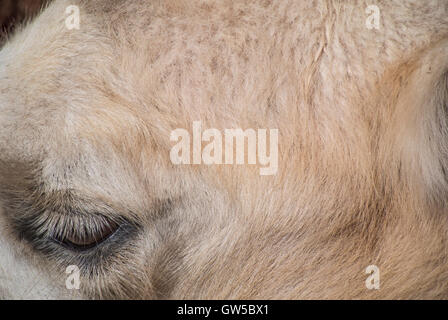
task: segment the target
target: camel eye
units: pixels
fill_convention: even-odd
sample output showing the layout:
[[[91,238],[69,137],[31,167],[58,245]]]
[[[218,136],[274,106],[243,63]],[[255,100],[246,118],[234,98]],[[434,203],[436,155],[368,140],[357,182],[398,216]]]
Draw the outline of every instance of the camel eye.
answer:
[[[115,232],[119,229],[119,225],[113,222],[104,223],[100,226],[97,225],[90,229],[93,226],[86,226],[83,228],[78,229],[72,228],[66,232],[62,236],[58,236],[52,237],[56,242],[70,249],[80,251],[84,251],[95,247],[99,245],[104,242],[115,234]]]

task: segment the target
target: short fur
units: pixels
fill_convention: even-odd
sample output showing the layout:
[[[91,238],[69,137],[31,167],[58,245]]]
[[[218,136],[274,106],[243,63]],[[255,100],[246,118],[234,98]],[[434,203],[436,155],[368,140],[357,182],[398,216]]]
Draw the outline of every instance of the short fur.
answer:
[[[359,298],[448,298],[448,166],[448,3],[444,1],[374,1],[381,13],[380,30],[366,28],[366,8],[372,1],[315,0],[311,1],[187,0],[148,1],[132,0],[60,1],[52,3],[39,17],[16,34],[0,52],[0,193],[4,208],[0,220],[0,297],[149,298],[238,298],[264,299]],[[260,176],[255,166],[174,166],[169,160],[170,132],[178,127],[189,130],[196,119],[208,128],[279,128],[279,169],[275,176]],[[57,248],[42,251],[16,225],[39,229],[43,238],[53,226],[71,220],[69,208],[76,208],[74,215],[118,216],[137,225],[133,236],[102,258],[83,257]],[[82,272],[80,291],[65,290],[65,268],[76,261]],[[81,30],[68,30],[65,26],[65,7],[77,3],[81,10]],[[380,268],[380,290],[367,290],[365,268],[373,264]]]

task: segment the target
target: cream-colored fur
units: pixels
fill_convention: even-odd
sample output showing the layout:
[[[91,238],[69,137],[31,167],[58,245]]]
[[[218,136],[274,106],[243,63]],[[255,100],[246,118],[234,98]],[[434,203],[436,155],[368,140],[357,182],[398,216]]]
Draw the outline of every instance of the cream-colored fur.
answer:
[[[0,192],[3,210],[0,217],[0,297],[15,298],[301,298],[448,298],[448,179],[448,8],[445,0],[366,1],[318,0],[310,1],[188,0],[146,1],[128,0],[74,1],[58,0],[45,9],[40,16],[11,38],[0,53]],[[179,166],[170,163],[170,132],[178,127],[190,130],[193,121],[201,121],[207,128],[279,128],[279,167],[276,176],[260,176],[255,165]],[[16,225],[38,228],[44,238],[52,232],[53,223],[95,223],[88,214],[125,218],[141,226],[122,245],[92,262],[61,247],[50,252],[38,249]],[[65,289],[66,266],[80,263],[81,275],[80,291]],[[80,30],[65,28],[66,6],[79,5],[81,14]],[[375,264],[380,269],[380,290],[367,290],[365,268]],[[379,6],[381,17],[379,30],[366,28],[366,8],[372,4]],[[67,212],[67,200],[75,204],[76,210],[89,212],[78,220],[76,213]]]

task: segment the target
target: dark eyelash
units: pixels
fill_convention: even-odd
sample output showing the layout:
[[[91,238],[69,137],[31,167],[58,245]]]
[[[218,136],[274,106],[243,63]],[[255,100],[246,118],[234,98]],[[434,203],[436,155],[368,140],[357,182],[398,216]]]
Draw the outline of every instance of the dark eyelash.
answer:
[[[100,245],[107,241],[111,238],[118,232],[119,232],[122,227],[121,225],[117,225],[116,228],[110,228],[111,232],[107,234],[103,237],[96,241],[89,244],[81,245],[76,244],[69,240],[67,235],[66,238],[59,238],[55,236],[51,236],[51,240],[60,245],[68,249],[75,251],[81,252],[89,250],[99,246]],[[94,237],[95,236],[89,235],[85,235],[86,238],[90,237]]]
[[[26,218],[19,218],[15,219],[13,224],[18,232],[19,238],[25,240],[32,245],[35,250],[39,251],[48,256],[58,259],[64,257],[69,261],[75,259],[80,255],[85,258],[80,258],[80,264],[92,263],[92,265],[96,263],[95,253],[99,252],[98,257],[106,257],[115,250],[124,245],[136,235],[141,228],[140,224],[131,221],[123,217],[117,217],[112,220],[100,214],[74,213],[72,211],[70,215],[59,215],[49,216],[47,212],[43,211],[39,211]],[[82,248],[78,246],[73,246],[64,240],[68,232],[78,232],[80,237],[96,230],[110,221],[118,225],[117,229],[102,241],[90,247]],[[89,254],[93,258],[85,259]]]
[[[126,219],[120,218],[111,219],[99,214],[72,214],[68,215],[63,215],[49,218],[45,223],[48,228],[52,230],[48,235],[53,238],[63,239],[71,236],[77,238],[81,239],[97,233],[100,233],[113,226],[119,227],[122,223],[126,223]]]
[[[30,243],[36,251],[40,252],[48,258],[65,267],[70,264],[77,265],[84,273],[92,275],[102,271],[102,266],[110,262],[109,258],[121,253],[122,251],[131,252],[135,246],[134,241],[140,233],[141,226],[135,223],[123,219],[118,229],[109,237],[97,245],[87,248],[73,247],[66,243],[61,243],[61,241],[47,236],[35,236],[31,239]]]

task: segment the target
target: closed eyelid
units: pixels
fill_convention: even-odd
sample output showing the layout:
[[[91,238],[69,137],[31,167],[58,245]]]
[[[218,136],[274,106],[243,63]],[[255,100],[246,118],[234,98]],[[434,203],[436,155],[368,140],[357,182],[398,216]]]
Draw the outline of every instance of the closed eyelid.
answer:
[[[109,233],[101,235],[95,235],[90,224],[86,229],[78,234],[83,234],[87,237],[92,237],[95,239],[90,243],[72,243],[70,234],[73,230],[75,233],[79,226],[77,222],[82,220],[73,221],[71,217],[66,217],[58,222],[50,221],[41,221],[40,225],[31,220],[28,221],[24,224],[15,224],[21,239],[25,240],[36,252],[39,252],[48,258],[55,259],[58,261],[67,261],[76,262],[81,267],[93,267],[102,262],[109,256],[115,254],[123,247],[129,246],[139,236],[141,229],[141,225],[125,219],[121,219],[120,224]],[[66,232],[68,228],[73,229],[69,232]],[[89,224],[87,220],[85,224]]]
[[[80,233],[75,231],[65,233],[65,236],[61,237],[53,236],[52,240],[61,245],[70,249],[79,251],[83,251],[91,249],[101,244],[111,238],[114,234],[120,230],[121,226],[112,222],[110,225],[106,225],[101,229],[94,231]]]
[[[40,248],[44,243],[49,241],[67,248],[74,249],[92,248],[104,242],[119,230],[121,226],[126,225],[125,230],[138,229],[140,223],[121,214],[121,212],[97,200],[79,196],[72,190],[68,190],[50,193],[36,193],[31,196],[13,199],[13,205],[8,208],[11,212],[10,217],[15,230],[20,239],[26,240],[35,247]],[[42,197],[36,199],[36,194]]]

